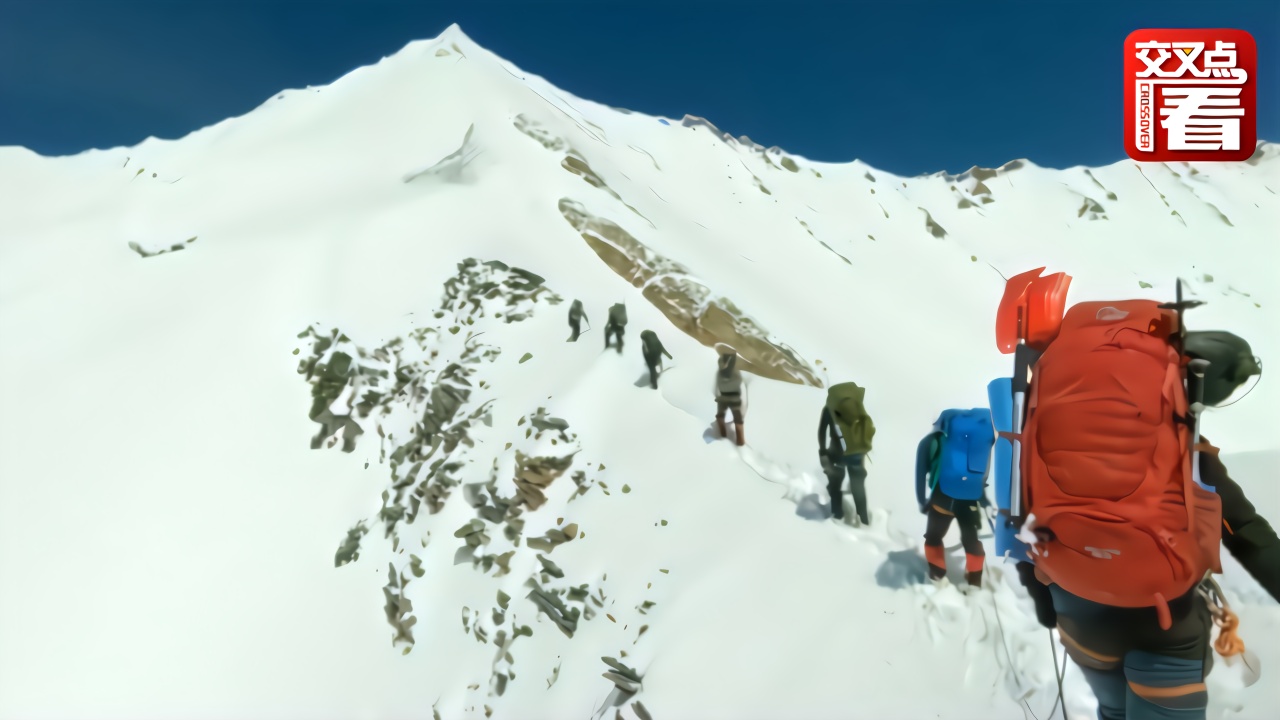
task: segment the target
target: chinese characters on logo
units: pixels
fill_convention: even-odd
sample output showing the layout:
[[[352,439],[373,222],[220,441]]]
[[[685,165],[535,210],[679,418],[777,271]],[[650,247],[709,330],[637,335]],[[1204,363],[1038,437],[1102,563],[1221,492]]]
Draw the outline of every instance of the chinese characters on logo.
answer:
[[[1125,41],[1125,144],[1127,153],[1133,160],[1158,162],[1181,161],[1235,161],[1248,159],[1256,149],[1256,45],[1246,31],[1221,29],[1176,30],[1152,29],[1133,32]]]

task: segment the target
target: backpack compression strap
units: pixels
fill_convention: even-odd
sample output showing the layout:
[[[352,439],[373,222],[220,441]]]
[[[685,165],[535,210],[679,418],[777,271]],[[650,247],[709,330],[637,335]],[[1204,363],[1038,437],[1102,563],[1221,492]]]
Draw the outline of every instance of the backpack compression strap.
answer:
[[[942,433],[935,431],[925,436],[918,445],[917,451],[916,474],[916,493],[921,512],[926,512],[929,480],[935,469],[935,462],[940,446],[939,438]]]

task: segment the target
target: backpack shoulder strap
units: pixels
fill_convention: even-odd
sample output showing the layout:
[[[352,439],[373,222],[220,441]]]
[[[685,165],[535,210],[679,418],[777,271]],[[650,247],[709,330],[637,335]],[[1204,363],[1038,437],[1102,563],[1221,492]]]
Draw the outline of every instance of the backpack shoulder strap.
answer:
[[[916,462],[916,493],[921,512],[925,512],[927,508],[927,490],[930,482],[935,460],[940,444],[940,432],[934,431],[926,435],[918,444]]]

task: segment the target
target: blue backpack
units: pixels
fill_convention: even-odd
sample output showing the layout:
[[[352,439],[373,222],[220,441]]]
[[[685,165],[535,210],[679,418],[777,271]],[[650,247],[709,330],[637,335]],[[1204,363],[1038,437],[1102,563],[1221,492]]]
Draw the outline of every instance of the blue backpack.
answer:
[[[1017,538],[1018,528],[1014,525],[1010,515],[1013,447],[1008,439],[1001,437],[995,442],[995,497],[998,514],[994,524],[994,538],[996,555],[1022,562],[1033,562],[1025,544]],[[994,421],[997,431],[1007,433],[1013,431],[1013,402],[1012,377],[994,379],[988,386],[988,395]]]
[[[991,412],[986,408],[945,410],[934,424],[933,431],[919,443],[917,455],[917,495],[922,513],[927,510],[928,499],[935,487],[950,497],[964,501],[977,501],[984,498],[990,457],[995,438]]]

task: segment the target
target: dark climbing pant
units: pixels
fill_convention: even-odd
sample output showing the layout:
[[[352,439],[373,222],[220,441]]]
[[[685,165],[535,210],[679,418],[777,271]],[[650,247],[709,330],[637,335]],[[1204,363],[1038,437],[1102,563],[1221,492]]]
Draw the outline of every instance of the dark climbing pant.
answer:
[[[829,465],[828,480],[828,490],[831,503],[833,518],[843,519],[843,497],[841,489],[847,468],[849,478],[849,488],[857,516],[862,524],[869,524],[869,520],[865,486],[867,474],[864,462],[864,456],[860,454],[846,455]]]
[[[617,349],[620,354],[622,352],[624,327],[611,323],[605,327],[605,348],[610,347],[610,341],[612,336],[616,334],[617,340]]]
[[[744,424],[745,417],[741,399],[735,399],[729,403],[718,397],[716,419],[717,427],[722,437],[728,438],[726,422],[726,412],[731,410],[733,419],[735,424],[736,444],[744,445]]]
[[[1208,698],[1204,679],[1212,667],[1212,649],[1210,643],[1212,620],[1205,602],[1193,591],[1169,603],[1172,624],[1169,630],[1160,629],[1156,608],[1123,608],[1101,605],[1068,593],[1056,585],[1050,585],[1061,638],[1067,652],[1081,669],[1097,699],[1099,720],[1205,720]]]
[[[648,369],[650,380],[650,384],[653,389],[657,389],[658,385],[658,377],[659,373],[658,368],[661,363],[660,357],[651,357],[646,354],[644,358]]]
[[[580,335],[580,320],[572,318],[568,321],[572,330],[572,335],[569,341],[576,342]]]
[[[946,575],[944,539],[950,528],[953,519],[958,520],[962,545],[966,555],[966,576],[972,585],[980,585],[985,559],[985,550],[979,536],[982,515],[976,501],[962,501],[953,499],[939,491],[935,491],[927,511],[926,529],[924,533],[926,558],[929,562],[931,578],[940,578]]]
[[[730,403],[717,400],[717,410],[716,419],[721,423],[725,422],[726,413],[731,411],[734,423],[739,424],[744,422],[744,414],[741,401]]]

